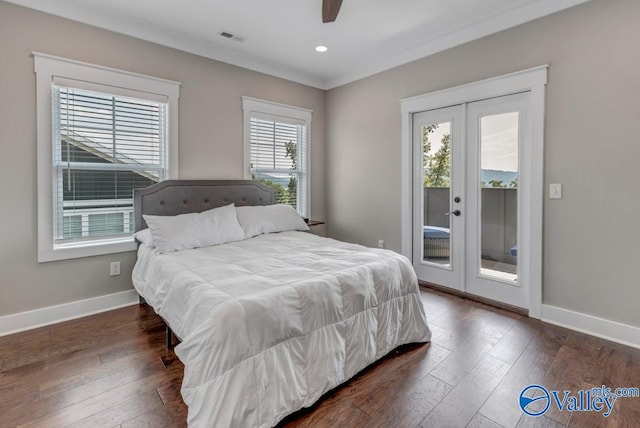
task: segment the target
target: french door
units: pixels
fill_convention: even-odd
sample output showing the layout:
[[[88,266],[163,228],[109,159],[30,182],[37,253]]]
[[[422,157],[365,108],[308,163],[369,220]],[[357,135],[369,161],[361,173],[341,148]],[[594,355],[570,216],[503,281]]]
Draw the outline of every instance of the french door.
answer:
[[[455,105],[413,114],[413,255],[414,267],[421,280],[522,308],[529,308],[529,293],[527,277],[527,255],[530,239],[528,235],[528,208],[531,203],[531,178],[528,156],[531,144],[532,126],[530,110],[531,92],[515,94]]]

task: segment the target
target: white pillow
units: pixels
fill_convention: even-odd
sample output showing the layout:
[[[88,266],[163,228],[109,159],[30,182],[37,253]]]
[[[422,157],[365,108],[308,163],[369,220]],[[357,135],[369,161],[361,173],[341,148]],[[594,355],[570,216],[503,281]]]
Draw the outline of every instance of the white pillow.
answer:
[[[245,239],[245,234],[238,221],[235,205],[231,204],[199,213],[184,214],[175,216],[161,216],[143,215],[146,222],[152,234],[154,245],[159,252],[166,253],[183,250],[223,244],[229,242],[237,241]]]
[[[139,231],[134,234],[134,238],[139,242],[142,244],[151,248],[155,247],[154,246],[153,238],[151,232],[149,228],[145,228],[145,229]]]
[[[242,227],[247,238],[262,234],[294,230],[305,231],[309,230],[308,226],[292,206],[283,204],[275,204],[277,205],[257,206],[245,206],[237,207],[237,213],[239,222]]]

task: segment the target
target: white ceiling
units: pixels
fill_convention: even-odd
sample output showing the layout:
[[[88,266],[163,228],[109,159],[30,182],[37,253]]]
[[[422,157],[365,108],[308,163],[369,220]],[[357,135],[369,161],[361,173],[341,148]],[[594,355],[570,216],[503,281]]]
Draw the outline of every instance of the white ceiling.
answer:
[[[320,88],[329,89],[434,53],[561,10],[590,0],[344,0],[337,21],[323,25],[321,18],[322,0],[55,0],[7,0],[14,3],[215,59]],[[245,38],[244,43],[226,39],[218,34],[223,30]],[[315,52],[314,47],[320,44],[328,45],[329,51],[322,54]]]

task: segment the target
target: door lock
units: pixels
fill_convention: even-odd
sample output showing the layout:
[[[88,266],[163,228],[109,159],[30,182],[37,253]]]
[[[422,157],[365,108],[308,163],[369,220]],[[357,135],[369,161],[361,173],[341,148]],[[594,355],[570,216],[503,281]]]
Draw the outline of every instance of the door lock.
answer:
[[[455,211],[445,213],[445,215],[449,215],[450,217],[450,215],[459,216],[461,215],[461,211],[459,210],[453,210]]]

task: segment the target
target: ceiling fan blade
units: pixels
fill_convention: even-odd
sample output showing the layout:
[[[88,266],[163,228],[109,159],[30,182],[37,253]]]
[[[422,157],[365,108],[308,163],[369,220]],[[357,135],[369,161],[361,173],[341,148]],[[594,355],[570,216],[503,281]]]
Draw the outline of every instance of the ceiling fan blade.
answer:
[[[322,15],[323,23],[327,23],[335,21],[336,19],[342,3],[342,0],[323,0]]]

